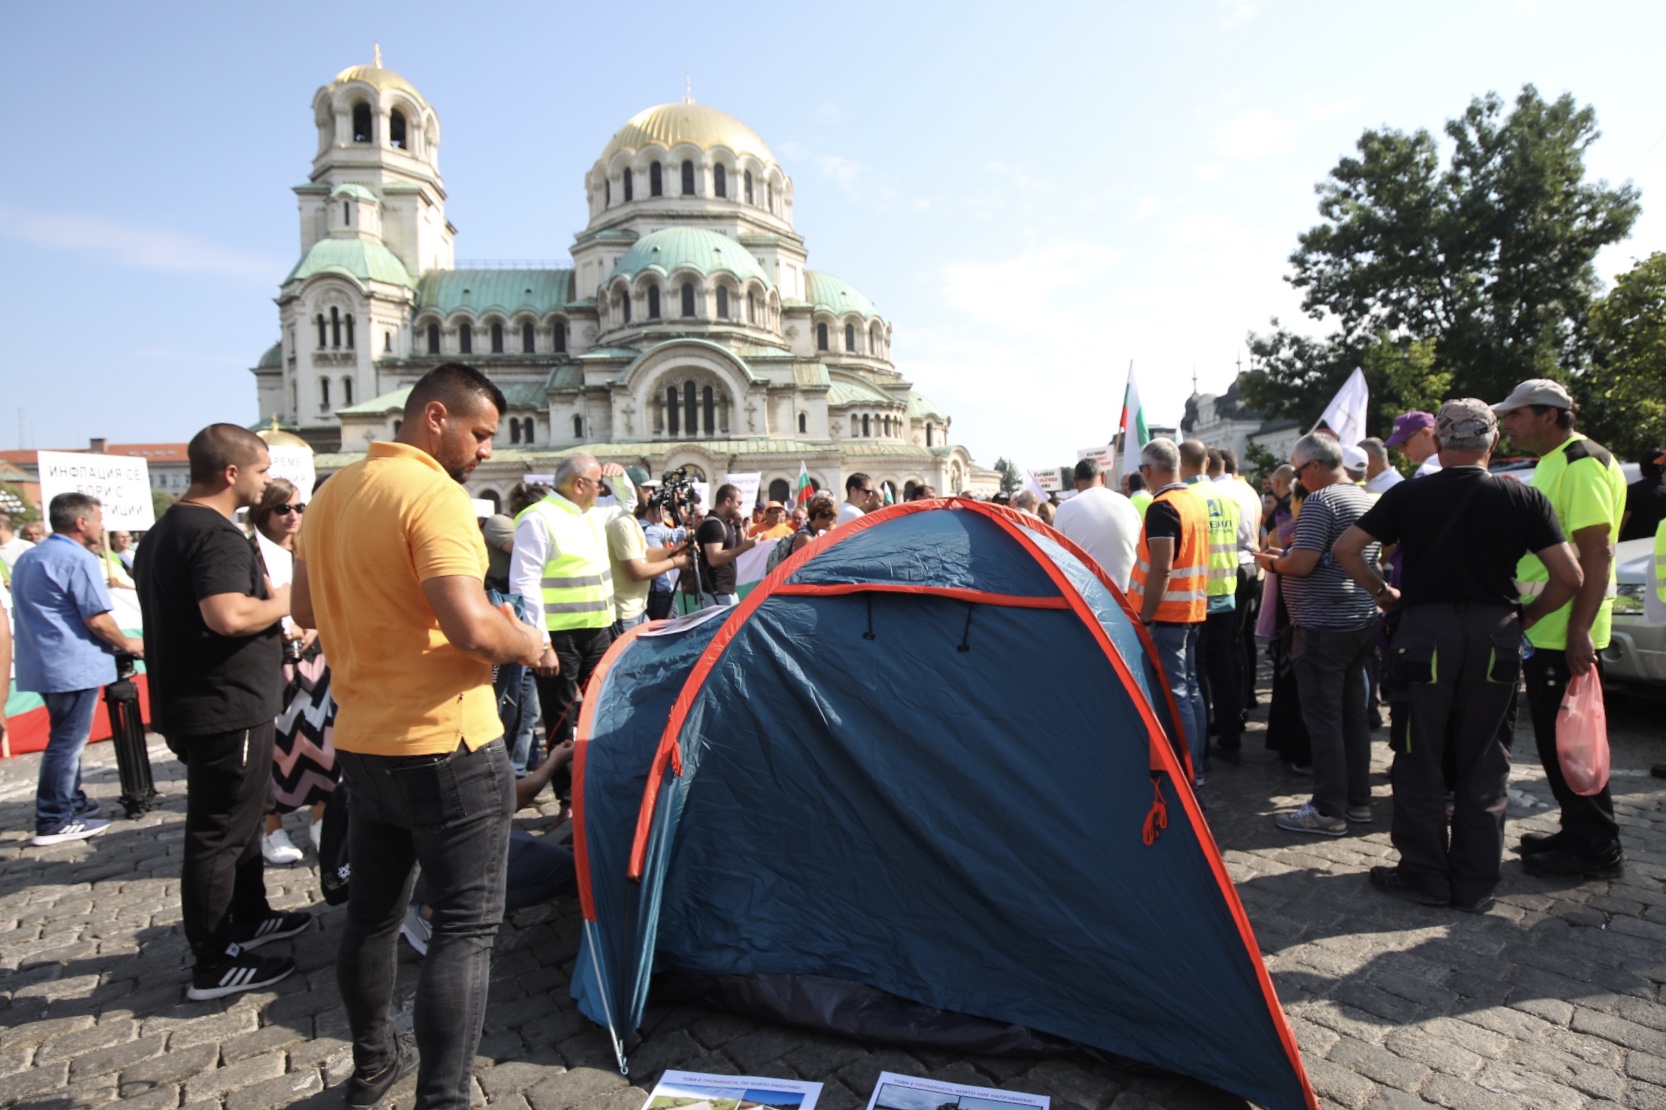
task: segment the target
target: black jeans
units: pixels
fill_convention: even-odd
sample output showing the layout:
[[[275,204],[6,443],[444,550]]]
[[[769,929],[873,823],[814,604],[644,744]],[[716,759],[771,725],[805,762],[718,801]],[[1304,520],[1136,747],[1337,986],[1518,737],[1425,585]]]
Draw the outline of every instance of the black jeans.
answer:
[[[1310,735],[1315,786],[1312,804],[1326,816],[1343,817],[1348,807],[1362,808],[1370,805],[1370,734],[1367,718],[1365,663],[1375,641],[1378,621],[1374,619],[1357,629],[1330,629],[1295,626],[1291,656],[1299,693],[1301,714]]]
[[[396,1043],[389,1012],[396,976],[396,936],[410,900],[416,865],[420,863],[434,928],[414,997],[414,1033],[420,1056],[415,1106],[468,1108],[472,1068],[483,1025],[493,942],[505,911],[505,885],[510,825],[514,804],[514,778],[501,737],[471,752],[463,746],[446,755],[379,756],[337,751],[350,794],[349,858],[354,861],[347,916],[338,956],[337,979],[353,1036],[355,1068],[360,1075],[372,1075],[395,1061]]]
[[[1200,652],[1200,674],[1204,677],[1203,690],[1208,701],[1220,748],[1224,751],[1237,752],[1241,745],[1242,724],[1241,715],[1242,661],[1236,611],[1210,613],[1204,622]]]
[[[1514,696],[1521,669],[1519,619],[1514,607],[1439,603],[1404,608],[1385,663],[1401,693],[1394,716],[1390,743],[1395,755],[1391,771],[1394,801],[1391,838],[1400,855],[1398,869],[1408,882],[1428,893],[1468,904],[1491,894],[1500,878],[1511,753],[1499,739],[1499,727]],[[1444,802],[1449,767],[1455,804],[1449,834]]]
[[[1256,692],[1258,653],[1255,631],[1259,614],[1263,582],[1254,572],[1254,567],[1240,565],[1235,600],[1238,636],[1241,641],[1243,657],[1241,667],[1240,708],[1254,707],[1258,702]]]
[[[612,642],[611,627],[555,631],[549,633],[550,643],[559,661],[561,671],[554,677],[538,676],[538,692],[546,730],[546,744],[551,751],[559,743],[573,738],[578,711],[574,706],[579,694]],[[558,781],[557,794],[564,794]]]
[[[166,744],[186,766],[186,821],[181,888],[183,929],[199,966],[213,967],[223,963],[236,932],[250,933],[272,912],[266,899],[261,841],[265,815],[272,805],[274,723],[269,721],[253,728],[223,733],[166,735]]]
[[[1563,651],[1541,648],[1523,662],[1527,701],[1538,753],[1552,791],[1561,809],[1561,830],[1568,847],[1595,857],[1619,848],[1619,832],[1609,785],[1593,796],[1576,795],[1566,783],[1556,751],[1555,721],[1571,675]],[[1511,704],[1500,730],[1506,745],[1513,738],[1520,695]],[[1599,678],[1602,671],[1602,655],[1598,652],[1596,665]]]

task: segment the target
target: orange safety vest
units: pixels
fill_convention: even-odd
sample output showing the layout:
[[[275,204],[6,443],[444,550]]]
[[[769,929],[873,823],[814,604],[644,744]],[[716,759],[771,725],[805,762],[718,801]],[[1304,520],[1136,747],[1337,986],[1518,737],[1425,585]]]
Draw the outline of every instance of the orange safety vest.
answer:
[[[1207,505],[1203,498],[1189,488],[1169,488],[1157,494],[1153,501],[1171,503],[1180,515],[1181,532],[1164,595],[1153,619],[1167,623],[1197,623],[1205,620],[1207,604],[1207,582],[1209,566],[1209,518]],[[1142,609],[1146,581],[1151,568],[1146,530],[1142,528],[1129,591],[1136,613]]]

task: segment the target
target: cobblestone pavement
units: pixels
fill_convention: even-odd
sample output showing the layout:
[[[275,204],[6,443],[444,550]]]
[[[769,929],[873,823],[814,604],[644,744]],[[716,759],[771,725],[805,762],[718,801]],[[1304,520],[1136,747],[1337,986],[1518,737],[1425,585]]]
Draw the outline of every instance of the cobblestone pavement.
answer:
[[[1527,877],[1511,856],[1495,910],[1479,917],[1399,903],[1368,888],[1367,868],[1390,859],[1385,750],[1377,743],[1376,823],[1336,841],[1279,833],[1267,815],[1300,799],[1302,781],[1260,749],[1260,732],[1249,734],[1244,766],[1216,768],[1205,791],[1215,829],[1324,1104],[1339,1107],[1666,1107],[1666,950],[1666,783],[1647,777],[1649,763],[1666,760],[1666,698],[1611,699],[1616,792],[1630,863],[1621,881],[1559,884]],[[320,928],[288,943],[301,971],[273,989],[209,1003],[184,1002],[188,955],[179,927],[177,872],[183,825],[181,768],[156,741],[151,747],[164,807],[90,842],[39,849],[29,847],[36,755],[0,761],[0,1106],[61,1110],[122,1100],[136,1109],[264,1110],[293,1104],[335,1106],[351,1060],[332,965],[342,914],[321,904],[313,859],[266,875],[274,906],[321,910]],[[881,1069],[1048,1094],[1060,1110],[1231,1107],[1243,1102],[1195,1082],[1083,1061],[968,1058],[871,1046],[691,1008],[652,1007],[627,1080],[615,1071],[605,1036],[577,1013],[566,991],[579,937],[575,906],[563,903],[517,913],[499,936],[475,1099],[512,1110],[636,1110],[664,1067],[823,1080],[825,1110],[861,1108]],[[1512,780],[1512,834],[1555,825],[1530,736],[1520,736]],[[88,750],[88,791],[114,810],[119,789],[109,744]],[[399,988],[407,1006],[419,962],[402,947]],[[413,1083],[405,1080],[391,1104],[409,1110]],[[549,809],[523,821],[536,831],[554,824]]]

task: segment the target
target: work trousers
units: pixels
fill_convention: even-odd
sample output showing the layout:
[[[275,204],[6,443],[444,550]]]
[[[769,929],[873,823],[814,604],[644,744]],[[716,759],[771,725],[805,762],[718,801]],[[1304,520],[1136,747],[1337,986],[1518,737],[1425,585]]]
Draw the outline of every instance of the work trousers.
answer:
[[[1563,651],[1540,648],[1523,662],[1526,697],[1539,757],[1554,796],[1561,809],[1561,833],[1567,848],[1593,856],[1605,855],[1619,847],[1619,829],[1609,785],[1594,796],[1575,795],[1567,783],[1556,752],[1556,720],[1571,674]],[[1507,744],[1515,731],[1520,694],[1512,700],[1501,729],[1501,736]],[[1602,656],[1598,652],[1596,667],[1599,678],[1603,669]]]
[[[1512,701],[1521,669],[1519,616],[1511,606],[1440,603],[1411,606],[1402,611],[1398,630],[1388,649],[1387,664],[1401,693],[1391,735],[1394,810],[1390,836],[1401,857],[1397,868],[1409,883],[1432,895],[1468,904],[1490,895],[1500,878],[1511,753],[1498,732]],[[1449,835],[1444,800],[1448,766],[1452,770],[1453,811]]]
[[[578,710],[574,707],[580,693],[613,640],[611,627],[553,631],[549,633],[550,643],[560,665],[559,673],[551,677],[540,675],[537,680],[538,694],[546,730],[546,742],[550,749],[573,737]]]
[[[1344,817],[1348,807],[1361,808],[1370,806],[1370,735],[1367,718],[1365,662],[1377,632],[1377,621],[1374,617],[1368,624],[1351,630],[1295,626],[1290,654],[1300,700],[1301,715],[1309,733],[1315,786],[1312,803],[1325,816]]]
[[[421,866],[433,929],[411,1007],[419,1059],[415,1107],[468,1110],[470,1082],[487,1001],[493,940],[504,915],[508,845],[514,802],[514,776],[501,737],[471,752],[464,745],[445,755],[379,756],[337,750],[350,793],[349,857],[354,863],[346,921],[338,954],[337,979],[352,1034],[355,1068],[359,1075],[373,1075],[396,1060],[397,1046],[390,1010],[396,978],[398,931],[410,901],[417,864]]]
[[[1200,674],[1204,694],[1209,706],[1220,749],[1235,753],[1241,746],[1242,722],[1240,718],[1242,666],[1236,612],[1229,610],[1208,614],[1202,628]]]
[[[183,929],[199,965],[210,967],[223,963],[237,933],[250,934],[272,912],[266,898],[261,840],[265,815],[272,809],[274,723],[270,720],[249,729],[207,734],[166,734],[166,744],[186,766],[186,816],[181,889]]]

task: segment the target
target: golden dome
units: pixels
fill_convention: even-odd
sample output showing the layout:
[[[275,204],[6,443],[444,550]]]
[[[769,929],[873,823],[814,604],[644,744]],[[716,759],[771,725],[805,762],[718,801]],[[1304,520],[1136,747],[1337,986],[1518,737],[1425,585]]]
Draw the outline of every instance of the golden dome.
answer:
[[[307,441],[292,433],[281,430],[278,424],[278,419],[275,412],[272,417],[271,426],[256,433],[268,446],[303,447],[311,451],[311,446]]]
[[[654,106],[639,113],[616,132],[602,153],[601,160],[606,161],[621,150],[634,150],[652,144],[662,145],[668,149],[679,143],[691,143],[703,149],[726,148],[736,154],[752,154],[767,162],[775,161],[774,156],[758,135],[740,120],[718,109],[690,102]]]
[[[333,83],[338,85],[356,81],[367,83],[382,91],[397,89],[407,92],[421,101],[421,95],[410,82],[397,72],[382,67],[379,43],[375,48],[373,64],[369,65],[352,66],[337,74]]]

